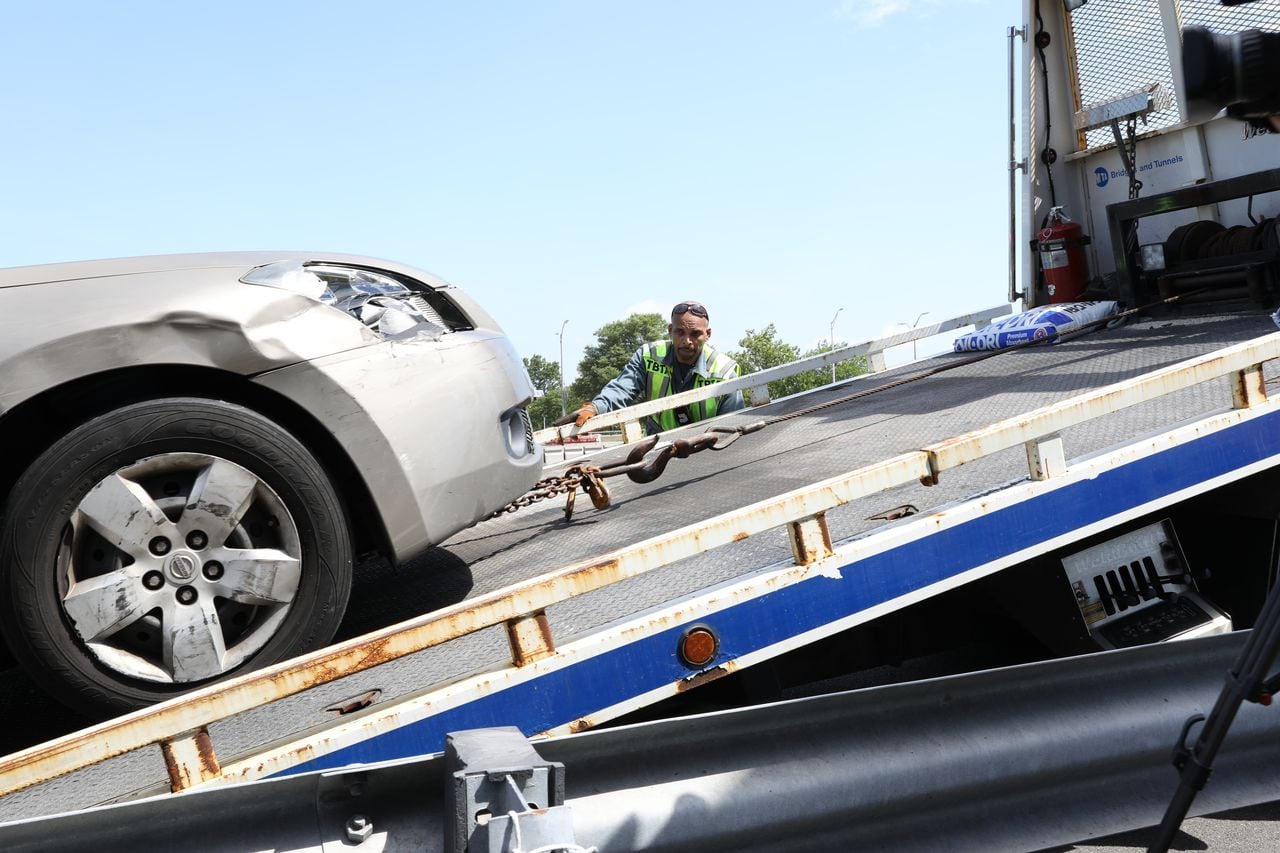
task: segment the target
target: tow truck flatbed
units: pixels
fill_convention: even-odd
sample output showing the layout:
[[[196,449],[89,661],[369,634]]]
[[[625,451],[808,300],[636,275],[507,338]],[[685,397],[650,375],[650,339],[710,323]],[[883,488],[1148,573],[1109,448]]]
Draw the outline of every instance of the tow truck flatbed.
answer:
[[[444,607],[430,627],[448,641],[399,657],[387,629],[343,647],[345,658],[316,661],[302,676],[267,671],[263,685],[315,684],[277,699],[234,704],[243,679],[0,761],[0,819],[33,817],[170,787],[185,747],[168,749],[169,773],[158,751],[132,748],[153,741],[215,743],[219,762],[193,770],[189,782],[244,779],[439,751],[446,730],[516,724],[528,733],[580,730],[991,574],[1018,562],[1273,465],[1280,454],[1280,429],[1266,399],[1239,391],[1248,367],[1280,353],[1271,320],[1260,311],[1138,321],[1057,344],[1010,352],[765,429],[720,452],[673,461],[662,478],[646,486],[613,479],[613,506],[601,512],[583,508],[566,524],[559,502],[543,504],[478,525],[410,566],[373,568],[371,586],[356,589],[350,633]],[[793,411],[963,357],[948,355],[723,418],[730,426]],[[688,668],[674,654],[680,632],[699,619],[715,627],[721,645],[712,667]],[[1024,441],[1053,440],[1060,434],[1069,467],[1029,479]],[[505,621],[531,626],[542,612],[555,642],[525,638],[526,658],[513,668]],[[917,479],[959,447],[969,448],[942,467],[937,484],[926,488]],[[908,503],[919,512],[889,523],[869,517]],[[483,621],[471,604],[526,617]],[[423,631],[433,617],[416,617],[401,632]],[[795,551],[805,535],[819,540],[807,555]],[[63,760],[91,765],[63,776]],[[992,444],[983,436],[994,424],[1003,438]],[[1047,414],[1046,407],[1092,397]],[[1071,427],[1043,432],[1057,418]]]

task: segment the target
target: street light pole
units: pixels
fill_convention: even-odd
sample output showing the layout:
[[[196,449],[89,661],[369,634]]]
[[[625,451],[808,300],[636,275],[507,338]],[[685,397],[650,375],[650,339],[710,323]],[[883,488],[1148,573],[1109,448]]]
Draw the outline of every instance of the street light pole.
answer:
[[[560,331],[558,334],[560,346],[559,371],[559,378],[560,390],[562,401],[562,416],[567,415],[567,392],[564,382],[564,355],[563,334],[569,320],[567,319],[563,321]]]
[[[839,314],[844,308],[838,308],[830,323],[829,330],[829,342],[830,350],[834,352],[834,325]],[[831,381],[833,384],[836,380],[836,365],[832,361],[831,368]]]
[[[930,312],[926,311],[920,313],[917,317],[911,328],[914,330],[917,327],[920,320]],[[917,340],[912,340],[913,348],[913,363],[917,358]]]

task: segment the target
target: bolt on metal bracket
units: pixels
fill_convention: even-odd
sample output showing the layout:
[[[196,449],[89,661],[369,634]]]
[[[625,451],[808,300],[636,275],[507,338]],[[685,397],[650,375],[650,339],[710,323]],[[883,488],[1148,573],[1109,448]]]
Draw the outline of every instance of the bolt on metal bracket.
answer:
[[[345,832],[347,840],[353,844],[359,844],[368,839],[373,834],[373,825],[364,815],[354,815],[347,822],[345,826]]]
[[[498,727],[451,733],[446,736],[447,799],[452,820],[446,823],[446,853],[505,853],[518,847],[527,850],[553,846],[575,849],[571,807],[564,805],[564,764],[544,761],[516,727]]]

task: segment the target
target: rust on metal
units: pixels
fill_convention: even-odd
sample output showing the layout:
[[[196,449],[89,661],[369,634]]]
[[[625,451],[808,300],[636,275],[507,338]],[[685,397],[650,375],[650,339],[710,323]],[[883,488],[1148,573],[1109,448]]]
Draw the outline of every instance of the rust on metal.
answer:
[[[161,747],[171,792],[178,792],[219,776],[221,769],[207,727],[202,727],[193,732],[162,742]]]
[[[726,676],[737,670],[737,663],[734,659],[712,668],[701,672],[675,682],[676,693],[683,693]]]
[[[919,510],[914,504],[902,504],[872,515],[867,516],[865,520],[874,520],[891,521],[917,514]]]
[[[382,689],[374,689],[326,707],[324,711],[342,716],[368,707],[378,701],[382,695]]]
[[[794,559],[797,565],[808,565],[832,555],[834,550],[824,512],[811,517],[792,522],[787,526]]]
[[[582,487],[591,499],[594,507],[598,510],[606,509],[610,504],[611,499],[606,484],[600,479],[598,469],[584,468],[582,474]]]
[[[586,718],[581,718],[569,723],[568,728],[571,733],[577,733],[588,730],[594,726],[590,719]]]
[[[507,621],[506,626],[513,662],[516,667],[522,667],[555,654],[555,645],[548,619],[544,611],[539,612]]]
[[[1233,407],[1237,409],[1249,408],[1267,402],[1267,393],[1261,364],[1255,364],[1234,374],[1232,387],[1233,397]]]

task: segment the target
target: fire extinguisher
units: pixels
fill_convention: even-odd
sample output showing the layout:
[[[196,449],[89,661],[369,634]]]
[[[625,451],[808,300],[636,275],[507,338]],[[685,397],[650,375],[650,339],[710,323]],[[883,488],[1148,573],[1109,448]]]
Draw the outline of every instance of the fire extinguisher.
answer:
[[[1038,253],[1050,303],[1061,303],[1079,300],[1086,289],[1088,280],[1087,260],[1083,247],[1089,244],[1090,238],[1083,235],[1081,226],[1068,218],[1059,205],[1051,208],[1044,227],[1037,234]]]

